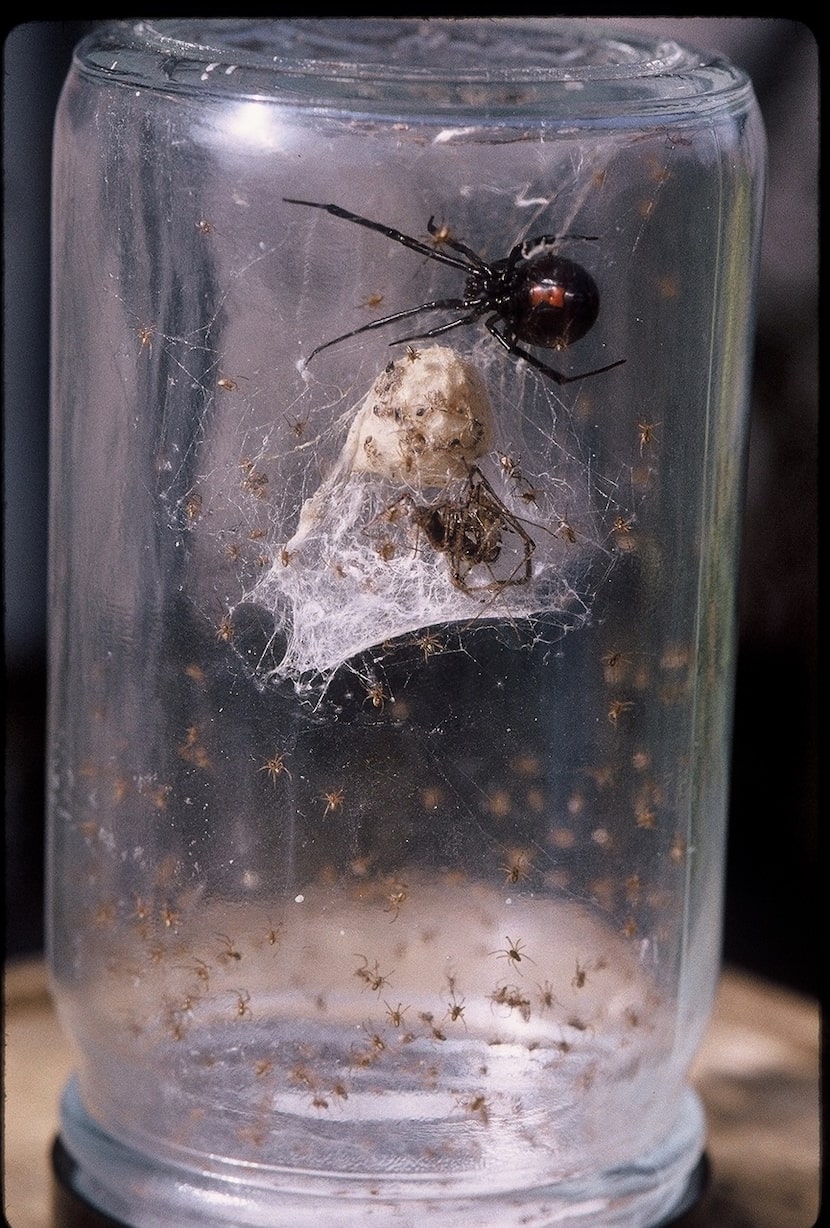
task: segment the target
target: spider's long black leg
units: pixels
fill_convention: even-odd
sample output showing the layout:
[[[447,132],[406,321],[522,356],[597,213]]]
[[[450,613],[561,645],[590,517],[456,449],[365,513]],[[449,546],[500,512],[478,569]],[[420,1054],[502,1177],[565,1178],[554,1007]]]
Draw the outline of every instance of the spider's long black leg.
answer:
[[[466,316],[455,319],[424,332],[396,339],[388,344],[393,345],[398,345],[420,340],[431,339],[455,328],[472,323],[478,318],[479,313],[475,312]]]
[[[539,359],[529,351],[518,345],[512,337],[503,334],[495,327],[500,317],[493,317],[485,321],[485,325],[493,337],[513,356],[521,358],[536,369],[546,375],[560,385],[566,384],[608,371],[625,363],[627,359],[620,359],[606,365],[584,372],[568,375],[558,371]]]
[[[413,317],[423,312],[434,310],[457,310],[467,308],[468,304],[464,300],[453,298],[454,299],[436,300],[379,318],[321,344],[314,349],[305,360],[306,365],[320,352],[340,342],[369,331],[377,329],[400,320]],[[417,336],[421,337],[432,336],[441,331],[469,321],[476,316],[472,316],[453,321],[432,332],[422,333]],[[405,338],[400,341],[412,340],[417,338]],[[398,344],[397,341],[389,344]]]
[[[337,205],[283,197],[285,203],[297,204],[322,210],[334,216],[375,231],[394,241],[415,251],[431,259],[441,262],[470,273],[471,267],[469,262],[448,254],[433,246],[405,234],[396,229],[354,213]],[[470,257],[474,262],[476,268],[486,267],[480,257],[471,252]]]

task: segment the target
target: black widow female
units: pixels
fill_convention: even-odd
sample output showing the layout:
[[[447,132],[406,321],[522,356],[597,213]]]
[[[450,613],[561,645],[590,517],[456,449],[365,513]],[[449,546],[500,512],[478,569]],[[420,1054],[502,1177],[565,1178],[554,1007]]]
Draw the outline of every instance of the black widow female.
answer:
[[[430,218],[427,229],[435,239],[435,246],[422,242],[397,230],[335,205],[284,197],[285,202],[315,208],[377,232],[433,260],[463,271],[467,278],[463,297],[437,299],[376,319],[314,348],[306,362],[325,349],[358,334],[431,311],[452,311],[458,313],[452,319],[427,330],[394,340],[395,345],[434,337],[484,317],[484,324],[492,336],[515,358],[521,358],[558,384],[565,384],[613,369],[626,360],[622,359],[577,375],[566,375],[543,362],[525,348],[525,344],[552,350],[563,350],[585,335],[595,323],[599,310],[599,292],[593,277],[580,265],[558,254],[555,246],[565,240],[595,241],[595,237],[582,235],[542,236],[517,243],[505,258],[489,263],[467,246],[448,235]]]

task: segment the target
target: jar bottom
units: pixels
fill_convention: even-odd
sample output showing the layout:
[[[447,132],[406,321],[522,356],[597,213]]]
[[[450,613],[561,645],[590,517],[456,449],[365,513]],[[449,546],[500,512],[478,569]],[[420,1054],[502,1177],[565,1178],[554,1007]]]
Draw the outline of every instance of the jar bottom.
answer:
[[[61,1131],[53,1149],[53,1228],[167,1228],[173,1223],[182,1228],[316,1228],[323,1216],[329,1228],[356,1228],[365,1221],[402,1228],[513,1228],[531,1222],[542,1228],[546,1225],[591,1224],[593,1228],[667,1228],[698,1201],[706,1184],[709,1164],[703,1151],[704,1119],[698,1096],[687,1088],[672,1132],[656,1150],[624,1167],[540,1187],[476,1194],[454,1192],[445,1175],[402,1181],[388,1175],[347,1179],[328,1174],[264,1173],[206,1156],[202,1170],[161,1162],[127,1146],[101,1129],[84,1107],[74,1078],[63,1097]]]

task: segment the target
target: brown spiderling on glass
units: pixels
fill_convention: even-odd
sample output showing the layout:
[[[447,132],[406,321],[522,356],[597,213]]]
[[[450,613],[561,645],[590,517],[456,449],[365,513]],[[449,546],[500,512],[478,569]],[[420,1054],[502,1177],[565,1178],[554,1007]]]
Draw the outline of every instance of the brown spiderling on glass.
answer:
[[[524,478],[519,466],[519,460],[512,457],[507,453],[499,455],[499,463],[506,478],[511,479],[517,482],[523,482]]]
[[[433,655],[439,653],[443,650],[444,646],[443,642],[435,635],[431,633],[427,633],[415,639],[415,643],[422,653],[426,662]]]
[[[499,867],[505,875],[505,883],[515,885],[527,879],[531,868],[531,858],[524,849],[510,850],[506,864]]]
[[[392,921],[395,921],[399,916],[402,906],[408,898],[408,890],[406,884],[401,882],[395,882],[386,897],[386,903],[384,907],[384,912],[392,912]]]
[[[607,718],[612,725],[617,726],[622,715],[634,708],[634,703],[631,701],[616,700],[612,702],[607,714]]]
[[[273,756],[266,760],[259,770],[267,772],[270,780],[275,784],[280,776],[283,774],[287,775],[289,779],[293,779],[290,772],[285,765],[285,754],[281,752],[276,752]]]
[[[232,621],[228,614],[221,619],[216,632],[216,638],[221,641],[227,643],[233,642],[234,634],[234,629]]]
[[[192,490],[186,496],[184,505],[186,517],[189,523],[193,523],[201,517],[203,506],[203,501],[200,492]]]
[[[641,457],[645,447],[656,441],[655,430],[660,424],[659,422],[651,423],[645,423],[639,422],[638,427],[640,450]]]
[[[308,418],[297,418],[291,421],[287,416],[283,415],[288,426],[297,439],[300,440],[304,437],[308,421]]]
[[[179,965],[178,967],[185,971],[189,972],[199,980],[202,986],[204,992],[209,991],[210,983],[210,966],[202,959],[194,957],[194,963],[187,965]]]
[[[590,965],[581,965],[577,959],[575,967],[575,974],[571,982],[573,988],[580,989],[584,987],[587,981],[587,973],[590,969]]]
[[[442,222],[440,225],[436,224],[434,215],[429,218],[427,226],[429,237],[426,241],[436,248],[440,248],[443,245],[451,245],[455,237],[450,227],[446,222]]]
[[[619,671],[621,673],[621,667],[631,664],[630,660],[623,655],[622,651],[616,649],[612,649],[600,658],[600,662],[603,667],[606,674],[606,681],[613,681]]]
[[[364,962],[355,971],[354,975],[363,981],[365,986],[373,992],[378,993],[389,984],[392,973],[381,974],[377,959],[370,967],[368,958],[358,952],[356,956]]]
[[[488,953],[508,960],[519,971],[518,965],[524,961],[531,963],[536,963],[529,956],[525,954],[525,943],[520,939],[512,940],[508,934],[505,939],[508,947]]]
[[[536,985],[539,991],[538,996],[540,1007],[543,1009],[551,1009],[559,1003],[554,994],[552,984],[546,980],[544,984]]]
[[[633,531],[634,523],[632,519],[620,515],[615,518],[612,526],[613,532],[619,535],[628,535]]]
[[[336,789],[323,794],[322,798],[326,803],[324,811],[324,817],[342,808],[344,801],[344,791],[341,789]]]
[[[154,325],[146,325],[140,327],[137,331],[141,350],[147,349],[152,353],[152,344],[156,329]]]
[[[404,1021],[404,1016],[409,1007],[403,1006],[400,1002],[393,1008],[388,1002],[384,1001],[387,1011],[387,1015],[393,1027],[400,1028]]]
[[[175,932],[178,928],[181,921],[181,913],[173,909],[169,904],[165,904],[162,908],[160,914],[160,918],[164,927]]]
[[[234,1013],[235,1017],[241,1019],[248,1018],[252,1018],[252,1013],[249,1004],[251,996],[249,991],[245,990],[238,990],[236,1000]]]
[[[570,544],[576,544],[578,540],[576,532],[570,522],[565,518],[560,518],[557,528],[554,532],[554,536],[563,538]]]
[[[261,471],[256,471],[252,466],[247,472],[241,483],[242,489],[259,499],[265,499],[267,496],[267,490],[269,482],[268,475]]]
[[[242,953],[237,949],[229,936],[220,932],[215,935],[222,941],[222,948],[217,956],[220,962],[226,963],[230,961],[239,962],[242,958]]]
[[[490,1001],[496,1005],[506,1006],[511,1010],[517,1010],[524,1021],[528,1022],[531,1016],[531,1003],[529,998],[521,992],[518,986],[507,984],[498,986],[489,996]]]
[[[466,1021],[464,1017],[466,1000],[465,998],[457,999],[454,987],[451,993],[451,997],[448,1003],[448,1008],[447,1016],[451,1023],[461,1020],[466,1030]]]
[[[381,711],[384,709],[386,700],[389,697],[385,691],[382,684],[378,682],[374,682],[365,687],[366,693],[365,703],[371,703],[373,707]]]

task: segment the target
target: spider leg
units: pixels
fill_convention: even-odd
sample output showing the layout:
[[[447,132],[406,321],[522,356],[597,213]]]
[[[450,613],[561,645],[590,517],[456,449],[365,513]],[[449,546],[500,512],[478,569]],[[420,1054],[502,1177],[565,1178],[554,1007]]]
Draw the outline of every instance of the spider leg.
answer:
[[[497,316],[485,321],[485,326],[494,338],[512,355],[523,359],[530,365],[548,376],[560,385],[571,383],[612,369],[625,363],[626,359],[617,360],[611,363],[589,371],[568,375],[558,371],[536,357],[532,353],[516,343],[515,338],[502,334],[496,327],[499,317]]]
[[[435,300],[410,309],[403,310],[366,323],[359,327],[336,337],[316,347],[305,360],[306,365],[320,352],[343,341],[363,333],[377,329],[400,320],[413,317],[427,311],[436,310],[457,310],[469,306],[464,300],[453,298],[454,299]],[[470,322],[476,316],[472,316],[453,321],[435,330],[419,334],[415,337],[406,337],[390,343],[395,344],[415,339],[433,336],[447,328]]]
[[[303,205],[319,209],[329,213],[334,216],[375,231],[394,241],[415,251],[429,258],[463,270],[468,273],[472,270],[469,262],[458,258],[382,223],[377,222],[333,204],[328,204],[292,198],[283,198],[284,202]],[[468,250],[464,250],[463,254],[468,255],[478,269],[486,266],[479,256]]]
[[[398,338],[388,344],[393,345],[399,345],[414,341],[432,338],[440,335],[457,327],[473,323],[478,317],[479,313],[477,311],[469,315],[455,319],[424,332]]]

